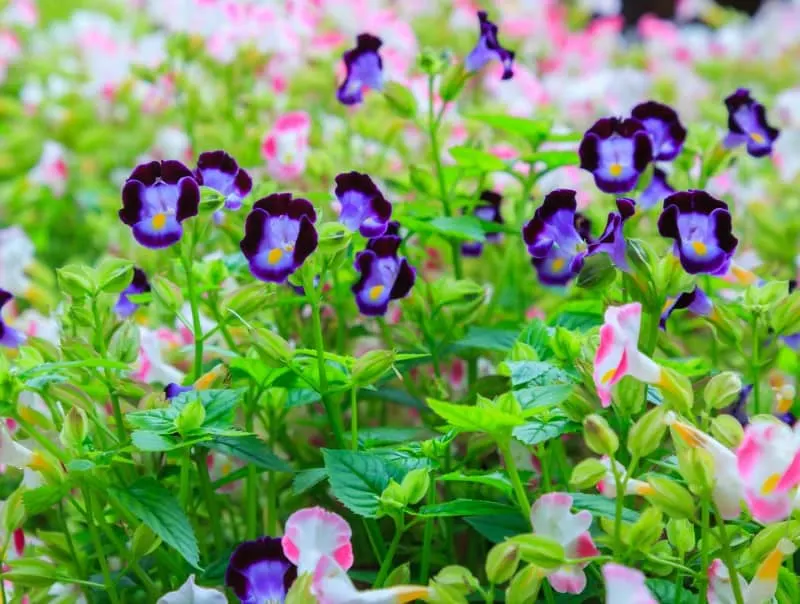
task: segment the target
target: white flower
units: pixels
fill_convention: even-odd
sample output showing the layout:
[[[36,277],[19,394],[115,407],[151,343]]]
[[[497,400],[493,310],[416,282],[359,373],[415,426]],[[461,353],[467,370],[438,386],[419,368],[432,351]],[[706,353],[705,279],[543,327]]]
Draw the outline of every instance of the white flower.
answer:
[[[200,587],[195,584],[195,575],[190,575],[186,582],[177,590],[166,594],[158,599],[157,604],[227,604],[227,599],[224,594],[214,589]]]
[[[34,246],[23,230],[15,226],[0,230],[0,288],[7,290],[16,296],[24,296],[30,283],[25,273],[25,268],[33,262],[34,256]]]

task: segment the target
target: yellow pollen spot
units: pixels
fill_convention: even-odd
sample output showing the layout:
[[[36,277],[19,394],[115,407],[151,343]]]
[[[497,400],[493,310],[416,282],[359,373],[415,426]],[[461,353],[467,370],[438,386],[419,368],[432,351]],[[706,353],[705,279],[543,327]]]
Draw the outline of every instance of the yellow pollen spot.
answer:
[[[223,476],[229,475],[232,469],[232,464],[229,462],[225,462],[227,463],[224,463],[221,469],[221,472]]]
[[[615,368],[610,369],[603,374],[601,378],[601,382],[604,384],[608,383],[613,377],[617,370],[616,366]]]
[[[27,422],[35,422],[36,418],[35,414],[33,412],[30,408],[25,406],[21,406],[18,411],[20,418]]]
[[[644,483],[636,486],[636,494],[644,496],[645,495],[650,495],[655,492],[654,488],[648,483]]]
[[[680,438],[690,447],[698,447],[703,445],[703,435],[690,426],[679,422],[676,422],[671,425]]]
[[[153,227],[157,230],[161,230],[165,227],[167,220],[167,215],[163,213],[159,213],[152,217],[152,223]]]
[[[294,247],[292,244],[288,243],[283,246],[284,251],[288,252],[290,253],[294,251]]]
[[[734,265],[731,269],[732,272],[741,284],[748,285],[755,283],[757,279],[756,275],[750,271]]]
[[[759,567],[756,573],[756,578],[763,580],[775,580],[783,561],[783,553],[777,548],[771,552]]]
[[[369,298],[374,301],[378,299],[383,293],[386,288],[382,285],[378,285],[370,288],[368,294]]]
[[[29,466],[33,469],[41,472],[47,468],[47,461],[43,455],[37,451],[32,454],[29,462]]]
[[[780,481],[781,475],[777,473],[771,475],[766,479],[762,485],[761,491],[763,495],[768,495],[772,493],[775,489]]]
[[[786,398],[782,396],[778,392],[777,404],[776,406],[777,412],[781,414],[786,413],[790,410],[793,404],[793,398]]]
[[[553,271],[559,271],[563,269],[566,263],[564,259],[562,258],[557,258],[552,261],[551,266]]]
[[[698,255],[703,256],[707,254],[707,246],[703,242],[699,241],[693,241],[691,244],[693,249]]]
[[[430,596],[430,592],[429,588],[420,586],[398,586],[393,589],[397,592],[395,601],[399,604],[403,604],[420,600],[427,600]]]
[[[268,254],[267,259],[270,264],[275,264],[280,261],[283,255],[283,250],[279,248],[273,248]]]
[[[668,298],[662,308],[661,312],[662,314],[666,312],[674,302],[674,299],[670,298]]]
[[[621,174],[623,169],[620,163],[612,163],[609,168],[609,170],[610,174],[614,177],[619,177]]]
[[[750,137],[754,142],[758,144],[762,144],[765,142],[765,138],[759,133],[752,133],[751,132]]]

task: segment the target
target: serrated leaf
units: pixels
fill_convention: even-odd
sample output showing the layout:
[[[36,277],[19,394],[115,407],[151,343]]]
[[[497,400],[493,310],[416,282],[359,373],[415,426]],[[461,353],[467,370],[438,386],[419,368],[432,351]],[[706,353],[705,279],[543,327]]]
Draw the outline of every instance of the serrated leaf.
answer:
[[[512,434],[518,441],[531,446],[539,444],[560,436],[566,433],[573,433],[580,432],[582,428],[581,424],[572,421],[566,418],[557,418],[547,421],[533,420],[525,424],[514,429]]]
[[[506,170],[506,164],[498,157],[488,152],[477,149],[464,146],[457,146],[449,149],[449,153],[455,160],[457,164],[468,167],[474,167],[486,172],[501,171]]]
[[[174,422],[177,415],[176,409],[170,407],[165,408],[131,412],[126,414],[125,419],[128,424],[137,430],[151,432],[155,434],[170,434],[176,431]]]
[[[519,336],[518,340],[523,343],[533,347],[539,357],[539,360],[544,361],[553,356],[552,350],[550,346],[550,333],[553,328],[548,328],[543,321],[536,319],[528,325]]]
[[[132,444],[141,451],[148,452],[157,452],[168,451],[179,447],[180,445],[177,439],[168,435],[152,432],[145,430],[135,430],[131,435]]]
[[[504,473],[497,471],[488,473],[476,474],[467,474],[460,471],[456,471],[444,475],[438,478],[438,480],[448,482],[465,482],[484,485],[500,490],[508,494],[513,493],[513,487],[510,480]]]
[[[364,517],[376,518],[378,510],[380,497],[392,477],[388,462],[373,454],[355,451],[323,449],[323,456],[325,465],[334,496],[354,513]]]
[[[576,301],[562,305],[558,314],[552,322],[552,326],[560,326],[573,331],[585,332],[602,324],[603,320],[604,307],[602,301]]]
[[[531,531],[529,521],[522,517],[519,511],[515,510],[514,513],[496,514],[488,516],[474,516],[464,518],[464,521],[468,524],[481,535],[493,543],[500,543],[511,537]]]
[[[428,398],[428,404],[431,410],[454,427],[462,431],[469,432],[492,433],[509,430],[524,423],[524,419],[494,408],[452,404]]]
[[[676,589],[675,581],[661,579],[647,579],[645,583],[660,604],[698,604],[698,596],[682,586],[679,593]]]
[[[419,511],[418,515],[428,517],[478,516],[491,516],[499,514],[508,514],[513,512],[517,509],[512,506],[491,501],[486,501],[467,499],[456,499],[443,503],[423,506]]]
[[[214,435],[211,440],[202,442],[198,446],[214,450],[249,463],[266,470],[289,473],[293,472],[291,466],[272,452],[268,445],[257,436],[252,434],[244,434],[240,436],[230,436]]]
[[[235,409],[244,395],[244,389],[216,389],[198,391],[194,390],[182,393],[172,399],[171,405],[178,413],[193,400],[199,399],[204,407],[206,413],[202,428],[226,428],[232,426]]]
[[[293,481],[293,493],[296,495],[301,495],[315,486],[327,478],[328,474],[326,468],[311,468],[313,469],[304,470],[297,473]]]
[[[505,352],[511,349],[518,336],[518,331],[514,330],[475,327],[470,327],[464,337],[453,344],[454,349],[468,349],[489,350],[501,352]]]

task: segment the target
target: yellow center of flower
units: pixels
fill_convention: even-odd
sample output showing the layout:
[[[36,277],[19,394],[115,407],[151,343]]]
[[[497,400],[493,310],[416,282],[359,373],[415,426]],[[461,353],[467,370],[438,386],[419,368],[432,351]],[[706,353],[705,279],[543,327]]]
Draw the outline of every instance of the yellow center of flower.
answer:
[[[294,247],[292,244],[288,243],[283,246],[284,251],[290,253],[294,251]]]
[[[731,267],[731,271],[739,281],[741,284],[748,285],[755,283],[757,279],[754,273],[746,269],[736,266]]]
[[[703,434],[698,432],[691,427],[685,424],[678,422],[674,422],[672,427],[679,437],[690,447],[698,447],[703,445]]]
[[[623,169],[621,164],[617,163],[612,163],[609,168],[609,171],[611,175],[615,177],[619,177],[621,174]]]
[[[165,226],[167,221],[167,217],[165,213],[159,213],[152,217],[152,224],[154,229],[158,230],[162,230]]]
[[[774,491],[778,484],[781,478],[781,475],[777,473],[771,475],[766,479],[762,485],[761,491],[763,495],[769,495]]]
[[[757,133],[752,133],[751,132],[750,137],[754,142],[758,144],[762,144],[765,142],[765,138],[761,134]]]
[[[386,288],[382,285],[378,285],[370,288],[368,294],[369,298],[374,301],[378,299],[383,293]]]
[[[697,255],[703,256],[707,254],[707,247],[704,242],[698,241],[693,241],[691,244],[694,251]]]
[[[616,372],[617,368],[616,367],[607,371],[602,375],[601,379],[601,383],[605,384],[609,382],[613,377]]]
[[[29,467],[37,471],[42,471],[46,469],[48,465],[46,459],[40,452],[36,451],[32,455],[29,462]]]
[[[565,260],[562,258],[557,258],[553,260],[551,264],[552,270],[556,271],[560,271],[564,268],[565,264]]]
[[[283,255],[283,250],[279,248],[273,248],[268,254],[267,259],[270,264],[275,264],[280,261]]]
[[[763,580],[774,580],[777,576],[783,560],[783,553],[777,548],[771,552],[757,570],[756,575],[757,578]]]

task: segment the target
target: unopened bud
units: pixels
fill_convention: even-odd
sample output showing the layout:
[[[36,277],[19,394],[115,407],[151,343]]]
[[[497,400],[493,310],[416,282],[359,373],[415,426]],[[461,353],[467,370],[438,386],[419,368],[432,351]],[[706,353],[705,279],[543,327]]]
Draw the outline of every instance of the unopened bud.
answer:
[[[689,275],[682,267],[678,258],[672,254],[667,254],[660,259],[656,264],[654,271],[654,280],[659,293],[665,296],[678,296],[683,292],[692,290],[692,275]]]
[[[463,63],[456,63],[449,68],[446,72],[439,90],[440,95],[443,101],[450,102],[456,99],[463,88],[468,76],[464,69]]]
[[[761,530],[750,542],[745,554],[750,562],[756,562],[761,560],[777,547],[780,541],[790,533],[791,521],[785,521],[769,525]]]
[[[502,584],[509,580],[516,573],[520,560],[520,549],[518,545],[510,542],[503,542],[494,546],[489,552],[486,559],[485,566],[487,577],[491,583],[497,585]]]
[[[418,468],[409,472],[402,480],[401,487],[405,491],[408,503],[414,505],[423,499],[427,493],[431,482],[428,470],[425,468]]]
[[[313,577],[313,573],[304,573],[296,578],[286,595],[285,604],[307,604],[315,601],[315,597],[311,593]]]
[[[442,72],[446,65],[447,65],[445,56],[440,52],[430,48],[425,48],[419,56],[418,63],[421,71],[426,74],[431,75],[437,75]]]
[[[656,507],[649,507],[641,513],[639,518],[631,528],[630,536],[631,544],[635,546],[639,551],[645,551],[658,541],[664,529],[661,510]]]
[[[520,603],[535,602],[539,591],[544,573],[534,565],[527,565],[514,576],[506,590],[506,602],[511,603]]]
[[[74,298],[82,298],[93,294],[97,289],[96,279],[93,271],[88,267],[82,265],[70,264],[56,270],[59,287],[62,291],[68,294]]]
[[[569,485],[574,488],[579,490],[583,490],[591,488],[597,485],[606,475],[608,468],[596,458],[589,458],[580,462],[574,467],[569,481]]]
[[[352,239],[352,234],[345,226],[338,222],[328,222],[319,227],[319,251],[326,256],[333,256],[344,250],[349,246]]]
[[[77,407],[72,407],[65,416],[62,428],[60,434],[61,443],[67,448],[80,450],[81,447],[88,434],[88,421],[85,412]]]
[[[397,82],[388,82],[384,85],[383,92],[384,96],[388,104],[395,114],[403,118],[412,118],[416,115],[417,109],[416,99],[410,90]]]
[[[520,550],[521,558],[526,561],[544,569],[554,569],[563,565],[565,561],[565,553],[561,544],[554,540],[540,535],[532,534],[522,534],[508,540],[518,545]]]
[[[467,604],[468,600],[458,587],[435,580],[430,582],[429,587],[429,592],[426,601],[432,604]]]
[[[703,396],[707,405],[715,409],[721,409],[730,405],[740,396],[742,389],[742,383],[740,377],[735,373],[727,371],[718,374],[709,380],[704,390]]]
[[[284,365],[292,358],[292,351],[287,341],[274,331],[264,328],[256,328],[254,335],[254,344],[260,356],[267,361]]]
[[[770,315],[770,323],[777,334],[785,336],[792,335],[800,332],[800,288],[786,298],[773,305]]]
[[[123,363],[133,363],[138,358],[140,347],[140,328],[130,321],[124,321],[116,330],[112,336],[108,346],[108,352],[112,359],[118,360]]]
[[[151,281],[151,288],[154,296],[157,301],[168,310],[176,311],[182,307],[183,303],[183,296],[180,288],[175,284],[161,276],[155,276]]]
[[[222,300],[223,313],[228,309],[243,317],[246,317],[264,309],[272,295],[264,283],[258,281],[240,287],[231,293]]]
[[[394,366],[395,354],[393,351],[381,350],[374,350],[366,353],[357,359],[353,367],[352,378],[354,385],[359,386],[365,386],[373,384],[387,373]]]
[[[140,559],[150,554],[161,544],[162,540],[148,527],[144,524],[140,524],[134,532],[131,547],[134,559]]]
[[[54,399],[60,402],[67,408],[77,407],[85,411],[90,412],[95,411],[95,404],[88,394],[76,386],[64,382],[47,384],[47,393]]]
[[[551,341],[551,345],[555,354],[559,359],[566,360],[570,360],[579,356],[581,347],[581,342],[577,335],[570,331],[562,327],[557,327]]]
[[[681,470],[688,470],[685,478],[695,492],[700,491],[701,493],[706,489],[710,489],[714,482],[714,461],[710,454],[704,450],[696,448],[687,450],[684,457],[685,461],[680,467]]]
[[[711,435],[725,446],[731,449],[736,449],[741,442],[744,436],[744,431],[742,426],[735,417],[728,415],[719,415],[712,420],[711,427]]]
[[[588,447],[597,454],[613,456],[619,446],[619,441],[617,436],[606,420],[597,414],[593,414],[583,419],[584,435],[584,439]]]
[[[479,586],[479,582],[467,568],[456,565],[449,565],[440,570],[434,578],[436,582],[442,585],[451,586],[455,588],[461,593],[465,595],[473,592]]]
[[[387,576],[384,585],[387,587],[398,585],[406,585],[411,582],[410,564],[407,562],[397,567]]]
[[[4,502],[0,509],[0,525],[4,530],[6,538],[10,538],[13,532],[20,527],[21,527],[25,519],[25,507],[23,504],[23,496],[26,488],[21,486],[14,491]],[[8,545],[0,541],[0,547]]]
[[[96,272],[98,285],[100,290],[107,293],[120,293],[130,284],[133,278],[133,264],[131,261],[118,258],[108,258],[101,263]]]
[[[536,350],[531,346],[517,340],[512,347],[510,354],[510,360],[515,362],[520,361],[539,361],[539,356]]]
[[[199,428],[203,425],[206,417],[206,410],[200,398],[194,398],[183,407],[175,421],[175,429],[182,435],[186,435]]]
[[[693,525],[686,519],[680,519],[670,518],[667,523],[666,530],[668,540],[682,556],[691,551],[695,545],[695,534]]]
[[[687,377],[671,369],[666,368],[662,368],[662,374],[659,382],[659,386],[663,395],[664,402],[680,413],[690,415],[694,400],[694,395],[691,382]]]
[[[64,471],[60,462],[46,451],[38,450],[32,453],[30,460],[28,464],[30,468],[42,474],[50,485],[57,485],[63,483],[64,477]]]
[[[602,291],[611,285],[616,278],[617,274],[615,267],[608,254],[595,254],[587,258],[578,276],[577,283],[582,289]]]
[[[673,518],[683,519],[692,517],[694,513],[694,502],[691,493],[686,489],[670,479],[658,476],[652,476],[647,481],[653,489],[645,495],[649,502],[663,510],[669,516]]]
[[[666,425],[664,422],[664,411],[662,407],[655,407],[643,415],[639,419],[631,428],[628,437],[628,448],[631,453],[641,458],[643,458],[657,449],[660,445],[666,431]]]

